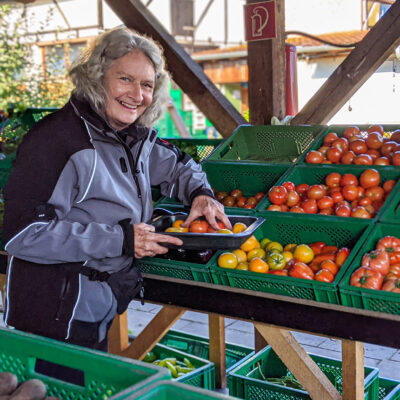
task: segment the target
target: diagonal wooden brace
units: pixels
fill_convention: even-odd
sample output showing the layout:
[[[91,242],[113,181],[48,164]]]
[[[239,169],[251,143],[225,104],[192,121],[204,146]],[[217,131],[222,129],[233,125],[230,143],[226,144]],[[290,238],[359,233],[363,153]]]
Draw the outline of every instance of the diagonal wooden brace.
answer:
[[[342,399],[341,395],[318,366],[296,340],[288,330],[277,328],[270,325],[255,323],[255,327],[258,331],[269,344],[283,362],[309,394],[312,399],[319,400],[338,400]]]

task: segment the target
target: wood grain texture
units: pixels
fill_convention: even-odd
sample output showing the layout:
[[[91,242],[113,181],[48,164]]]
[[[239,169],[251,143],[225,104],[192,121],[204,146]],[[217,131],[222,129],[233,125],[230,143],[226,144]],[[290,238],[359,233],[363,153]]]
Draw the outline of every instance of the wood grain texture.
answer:
[[[119,315],[117,314],[114,318],[113,322],[109,331],[108,340],[108,347],[109,347],[108,351],[112,354],[119,354],[123,351],[128,348],[129,344],[128,331],[127,312],[126,310],[123,314]]]
[[[361,342],[346,340],[342,340],[342,368],[343,390],[343,400],[364,400],[364,344]]]
[[[209,333],[210,341],[209,360],[214,362],[216,375],[215,374],[216,386],[218,388],[226,388],[227,384],[226,373],[226,359],[225,332],[224,317],[216,314],[209,314]]]

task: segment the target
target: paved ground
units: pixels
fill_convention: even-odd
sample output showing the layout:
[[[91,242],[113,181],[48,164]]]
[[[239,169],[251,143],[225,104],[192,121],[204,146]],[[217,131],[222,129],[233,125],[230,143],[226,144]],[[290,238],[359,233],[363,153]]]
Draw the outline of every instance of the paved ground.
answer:
[[[380,371],[380,376],[393,379],[400,380],[400,350],[392,348],[369,344],[365,344],[365,365],[373,367],[378,367]],[[341,359],[341,341],[324,337],[296,332],[292,332],[299,342],[308,352],[337,359]],[[134,301],[129,305],[128,312],[128,327],[132,334],[138,335],[142,330],[152,319],[161,307],[160,306],[148,303],[142,306],[139,302]],[[226,341],[250,347],[254,347],[254,341],[253,324],[233,319],[225,319],[226,335]],[[193,312],[188,310],[173,327],[172,329],[208,337],[208,318],[207,314]],[[0,326],[4,326],[1,312],[0,315]]]
[[[393,379],[400,380],[400,350],[392,348],[369,344],[365,344],[365,365],[379,368],[380,372],[380,377],[384,377]],[[341,359],[341,341],[319,336],[296,332],[292,332],[299,342],[308,352],[337,359]],[[140,303],[135,301],[129,305],[128,314],[128,327],[134,335],[138,335],[146,325],[155,315],[161,307],[153,304],[148,303],[142,306]],[[250,347],[254,347],[254,341],[253,324],[233,319],[225,319],[226,339],[227,342],[244,345]],[[207,314],[193,312],[188,310],[173,327],[174,330],[180,330],[185,332],[204,336],[208,336],[208,318]]]

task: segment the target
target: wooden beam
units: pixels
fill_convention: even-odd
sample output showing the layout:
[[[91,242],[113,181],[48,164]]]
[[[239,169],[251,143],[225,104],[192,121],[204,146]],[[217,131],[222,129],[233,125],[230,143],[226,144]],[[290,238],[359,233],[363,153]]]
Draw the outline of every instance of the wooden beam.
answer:
[[[172,306],[164,306],[143,330],[126,349],[122,350],[119,354],[125,357],[142,360],[146,355],[160,340],[168,331],[173,324],[180,318],[185,311],[185,309]]]
[[[289,331],[268,325],[256,323],[255,326],[260,333],[269,344],[282,361],[292,373],[309,394],[312,399],[337,400],[343,399],[340,394],[324,373],[299,344]]]
[[[226,137],[230,135],[238,125],[247,123],[246,121],[228,100],[222,94],[205,74],[201,68],[164,28],[160,23],[139,0],[106,0],[111,9],[115,12],[126,26],[135,30],[142,34],[147,34],[160,43],[164,49],[164,53],[167,61],[167,67],[171,74],[174,80],[213,124],[217,130],[222,136]]]
[[[388,57],[400,43],[400,1],[396,1],[378,22],[333,73],[323,85],[291,122],[292,125],[305,124],[325,124],[333,117],[346,102]]]
[[[267,342],[257,329],[255,325],[254,327],[254,348],[256,352],[257,352],[261,350],[267,346],[268,344]]]
[[[286,84],[285,61],[285,23],[284,0],[275,0],[276,24],[276,29],[277,35],[275,39],[248,42],[248,63],[249,75],[248,86],[249,100],[250,120],[251,124],[270,125],[272,116],[280,118],[284,117],[286,113]],[[261,0],[247,0],[247,4],[256,3]]]
[[[343,400],[364,400],[364,344],[361,342],[346,340],[342,340],[342,369],[343,391]]]
[[[210,342],[209,359],[210,361],[214,362],[216,375],[215,374],[216,386],[218,388],[226,388],[227,384],[226,373],[226,355],[225,336],[225,332],[224,317],[216,314],[209,314],[209,344]]]
[[[127,314],[127,310],[123,314],[115,316],[110,329],[108,337],[108,351],[112,354],[119,354],[123,351],[128,348],[129,344],[128,331]]]

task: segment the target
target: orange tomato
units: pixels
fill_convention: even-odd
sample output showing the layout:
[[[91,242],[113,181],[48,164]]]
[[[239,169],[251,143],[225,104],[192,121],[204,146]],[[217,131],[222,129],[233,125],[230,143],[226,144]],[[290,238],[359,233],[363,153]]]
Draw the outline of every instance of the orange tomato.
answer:
[[[243,243],[240,247],[240,249],[246,252],[248,252],[253,249],[259,247],[261,247],[260,244],[254,235],[253,235]]]
[[[232,231],[234,234],[242,232],[246,230],[247,228],[247,227],[244,223],[238,222],[236,223],[235,223],[232,229]]]
[[[203,220],[195,220],[190,224],[189,229],[189,231],[195,233],[206,233],[209,227],[209,225],[207,221]]]
[[[234,254],[230,252],[225,252],[218,257],[218,266],[222,268],[234,269],[236,268],[238,264],[238,260],[235,254]]]
[[[253,272],[263,273],[267,273],[269,269],[269,267],[267,263],[265,261],[258,257],[256,257],[251,260],[249,264],[249,270]]]
[[[333,282],[334,278],[334,276],[330,271],[325,269],[321,269],[315,274],[315,278],[313,278],[317,281],[324,282],[329,282],[327,283]]]
[[[312,261],[314,258],[314,253],[312,249],[307,245],[303,244],[299,244],[295,249],[293,253],[294,259],[295,259],[304,263],[308,263]]]
[[[242,263],[247,262],[247,253],[240,249],[237,249],[232,251],[232,252],[237,258],[239,263]]]
[[[180,229],[183,232],[188,232],[189,230],[190,229],[186,227],[186,228],[181,227],[181,224],[185,222],[182,220],[177,220],[173,222],[172,227]]]

